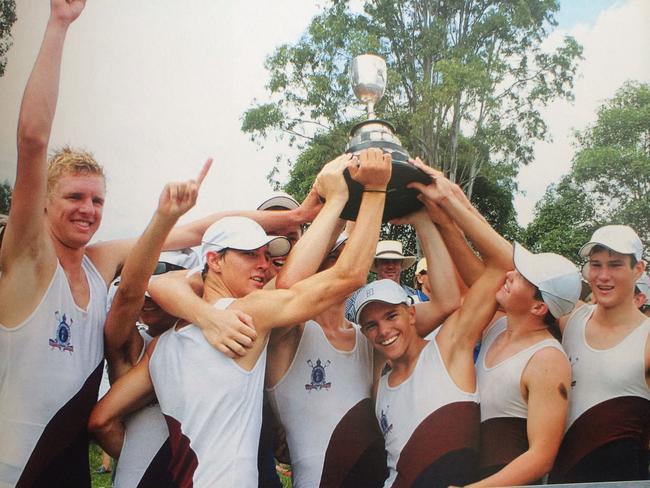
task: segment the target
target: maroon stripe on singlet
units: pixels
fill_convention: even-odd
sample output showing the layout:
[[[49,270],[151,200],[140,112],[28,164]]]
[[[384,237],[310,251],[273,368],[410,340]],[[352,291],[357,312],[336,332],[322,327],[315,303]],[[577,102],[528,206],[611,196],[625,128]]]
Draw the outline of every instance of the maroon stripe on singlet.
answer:
[[[170,470],[174,485],[180,488],[189,488],[193,487],[193,476],[195,471],[198,466],[198,459],[190,444],[190,439],[182,433],[181,425],[177,420],[170,416],[164,415],[166,421],[168,426],[171,451],[171,457]]]
[[[490,418],[480,424],[480,441],[479,470],[482,478],[492,475],[514,459],[528,450],[527,423],[527,418],[505,417]]]
[[[369,397],[362,400],[349,410],[339,422],[331,436],[326,452],[320,484],[320,488],[358,487],[362,486],[365,488],[382,487],[388,475],[384,440],[374,414],[373,402]]]
[[[609,399],[588,409],[574,422],[566,433],[557,456],[554,467],[550,475],[550,482],[556,483],[568,482],[573,476],[571,472],[581,460],[602,446],[611,442],[624,439],[634,439],[642,446],[647,447],[650,440],[650,401],[640,397],[630,396]]]
[[[433,412],[419,424],[402,450],[397,465],[397,477],[392,488],[427,487],[457,485],[464,485],[476,480],[476,465],[478,457],[480,413],[479,405],[473,402],[454,402],[446,405]]]
[[[62,487],[71,488],[90,487],[91,483],[89,469],[88,446],[89,438],[87,430],[88,419],[91,411],[96,402],[104,364],[103,360],[88,377],[79,391],[64,405],[59,410],[47,424],[28,460],[16,486],[17,488],[28,487]],[[11,439],[4,439],[0,442],[11,442]],[[32,401],[39,401],[36,397]]]
[[[169,437],[160,448],[150,463],[138,484],[136,488],[174,488],[174,484],[170,470],[171,458],[172,460],[170,440]]]

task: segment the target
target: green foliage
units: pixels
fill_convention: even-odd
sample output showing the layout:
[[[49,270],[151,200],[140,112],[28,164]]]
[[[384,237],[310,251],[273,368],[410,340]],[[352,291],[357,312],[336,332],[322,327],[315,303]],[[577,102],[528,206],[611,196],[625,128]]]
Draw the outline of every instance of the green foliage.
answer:
[[[0,184],[0,214],[8,215],[11,206],[12,188],[10,182],[6,180]]]
[[[15,0],[0,0],[0,77],[3,76],[7,61],[7,53],[12,44],[11,35],[11,29],[17,18],[15,12]]]
[[[556,186],[551,187],[537,207],[535,218],[525,231],[526,241],[534,250],[558,252],[576,261],[579,247],[586,242],[595,228],[608,224],[627,224],[635,229],[648,248],[650,244],[650,122],[650,85],[628,81],[614,96],[600,107],[597,120],[594,125],[576,134],[578,149],[574,157],[571,173]]]
[[[313,19],[298,43],[280,46],[267,60],[271,101],[250,108],[244,116],[242,128],[259,142],[272,132],[287,135],[290,141],[311,152],[307,158],[312,165],[315,155],[322,156],[320,136],[358,119],[362,114],[350,88],[347,74],[350,60],[356,55],[368,52],[379,54],[386,59],[389,70],[387,92],[376,108],[379,114],[394,123],[405,147],[461,184],[471,196],[477,176],[482,175],[502,188],[513,189],[512,181],[519,166],[532,161],[534,141],[546,137],[546,126],[537,109],[558,97],[571,98],[576,62],[583,51],[574,39],[568,38],[553,52],[542,52],[541,44],[555,24],[554,16],[558,9],[558,0],[524,0],[513,2],[490,0],[407,0],[400,2],[377,0],[365,2],[361,13],[351,10],[346,1],[333,1]],[[290,178],[305,174],[302,168]],[[301,164],[302,154],[295,165]]]

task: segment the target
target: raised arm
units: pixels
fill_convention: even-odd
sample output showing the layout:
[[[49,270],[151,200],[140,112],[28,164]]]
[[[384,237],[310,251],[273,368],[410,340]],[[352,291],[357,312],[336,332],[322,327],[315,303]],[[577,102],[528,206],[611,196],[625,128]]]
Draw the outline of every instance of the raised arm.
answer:
[[[278,290],[253,293],[236,301],[237,306],[255,317],[257,332],[302,322],[341,301],[350,293],[364,284],[373,258],[378,238],[385,199],[385,190],[391,174],[391,159],[389,155],[384,155],[380,150],[370,149],[360,153],[360,166],[349,166],[350,175],[365,187],[356,225],[341,255],[333,267],[301,281],[286,290]]]
[[[344,154],[324,166],[317,178],[315,184],[318,193],[326,199],[325,204],[307,231],[292,249],[276,280],[276,288],[289,288],[300,280],[312,275],[317,271],[335,239],[333,237],[340,228],[340,221],[339,216],[348,199],[348,192],[343,173],[346,168],[353,162],[350,155]]]
[[[495,232],[487,222],[466,206],[462,200],[455,194],[452,183],[439,172],[427,167],[422,169],[430,173],[435,180],[433,184],[426,186],[417,183],[417,188],[421,191],[425,205],[435,203],[445,211],[471,240],[483,258],[486,267],[484,272],[469,290],[461,307],[447,321],[439,336],[440,340],[444,343],[443,354],[449,354],[451,363],[457,352],[462,352],[459,357],[465,360],[467,351],[471,351],[483,330],[489,323],[497,308],[495,297],[497,291],[502,286],[506,271],[512,268],[511,245]]]
[[[144,301],[144,296],[150,278],[156,266],[164,240],[179,218],[195,205],[200,186],[212,162],[210,158],[203,167],[197,179],[182,183],[170,183],[165,186],[160,196],[158,206],[151,221],[127,258],[121,276],[120,284],[115,295],[104,329],[105,341],[105,354],[108,361],[109,375],[112,383],[129,370],[138,360],[142,349],[143,341],[136,327],[136,322]]]
[[[17,166],[16,179],[12,197],[12,205],[0,255],[0,267],[3,271],[0,279],[6,283],[0,296],[4,300],[13,302],[25,293],[32,295],[48,284],[56,265],[56,254],[44,226],[44,211],[47,194],[47,152],[58,96],[61,62],[64,42],[69,25],[79,16],[85,5],[85,0],[52,0],[50,16],[39,53],[25,89],[21,106],[17,134]],[[11,295],[11,289],[16,295]]]

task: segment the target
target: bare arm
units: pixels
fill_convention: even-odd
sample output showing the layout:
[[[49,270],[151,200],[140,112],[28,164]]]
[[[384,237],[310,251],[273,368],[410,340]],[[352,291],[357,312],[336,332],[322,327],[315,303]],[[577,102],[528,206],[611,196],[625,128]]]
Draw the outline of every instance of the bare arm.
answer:
[[[137,361],[142,347],[143,341],[135,325],[144,301],[144,294],[147,288],[149,279],[155,268],[164,240],[179,218],[195,205],[200,186],[213,160],[208,160],[203,167],[196,181],[192,180],[184,183],[171,183],[166,185],[160,197],[157,209],[151,221],[127,258],[122,274],[122,277],[105,324],[104,332],[105,338],[105,352],[108,362],[109,376],[113,382],[131,368]]]
[[[138,364],[120,378],[112,386],[108,393],[96,404],[91,413],[89,420],[88,428],[94,435],[100,445],[111,457],[118,458],[120,454],[124,439],[124,425],[122,419],[128,414],[143,407],[154,399],[154,391],[149,372],[149,361],[157,340],[154,340],[148,347],[146,353]]]
[[[12,197],[12,205],[0,252],[0,267],[3,271],[0,280],[4,286],[0,287],[0,299],[7,303],[22,303],[21,297],[40,295],[48,284],[56,265],[56,253],[44,226],[44,211],[47,195],[46,168],[47,150],[58,97],[60,70],[64,42],[69,25],[79,16],[85,5],[84,0],[52,0],[50,16],[38,56],[24,92],[20,112],[17,135],[17,151],[18,155],[16,179]]]
[[[372,192],[364,192],[358,217],[354,230],[336,264],[331,268],[299,282],[287,290],[279,290],[256,292],[236,301],[236,306],[255,317],[258,331],[299,323],[342,301],[350,293],[365,283],[366,277],[374,255],[380,227],[385,198],[384,190],[390,178],[391,158],[379,150],[372,149],[361,152],[359,167],[353,166],[349,167],[351,176]]]
[[[415,229],[427,262],[432,263],[427,276],[432,294],[432,300],[416,304],[416,328],[419,335],[423,337],[429,334],[460,306],[460,292],[453,265],[448,251],[436,227],[429,217],[425,209],[421,209],[403,219],[399,222],[411,224]]]
[[[203,283],[199,273],[187,277],[187,271],[174,271],[160,276],[150,282],[148,290],[153,300],[168,313],[198,326],[210,344],[229,357],[244,356],[252,345],[257,336],[251,317],[243,312],[233,309],[219,310],[201,298],[203,290]]]
[[[473,487],[486,486],[507,486],[524,485],[539,479],[551,469],[563,436],[568,405],[567,396],[571,377],[570,366],[565,356],[558,349],[546,348],[536,353],[525,369],[522,378],[528,393],[528,409],[527,430],[529,449],[493,475],[469,486]]]

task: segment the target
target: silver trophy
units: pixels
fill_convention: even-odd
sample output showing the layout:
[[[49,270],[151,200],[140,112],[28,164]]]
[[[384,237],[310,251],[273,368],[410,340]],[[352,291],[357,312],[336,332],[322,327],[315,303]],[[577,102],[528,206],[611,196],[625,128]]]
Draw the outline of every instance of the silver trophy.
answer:
[[[426,183],[430,182],[430,177],[407,162],[410,155],[402,146],[393,126],[387,121],[377,118],[374,108],[384,94],[387,81],[387,69],[385,60],[376,55],[366,54],[355,57],[352,61],[350,68],[350,79],[353,91],[358,99],[367,106],[368,119],[357,124],[352,128],[346,152],[355,154],[366,148],[379,148],[386,152],[391,153],[393,162],[392,175],[387,191],[387,196],[383,219],[385,221],[402,216],[419,208],[422,204],[416,199],[417,191],[405,187],[407,183],[415,181]],[[346,171],[349,190],[349,200],[341,215],[345,219],[354,220],[358,212],[362,194],[361,185],[351,179]]]

